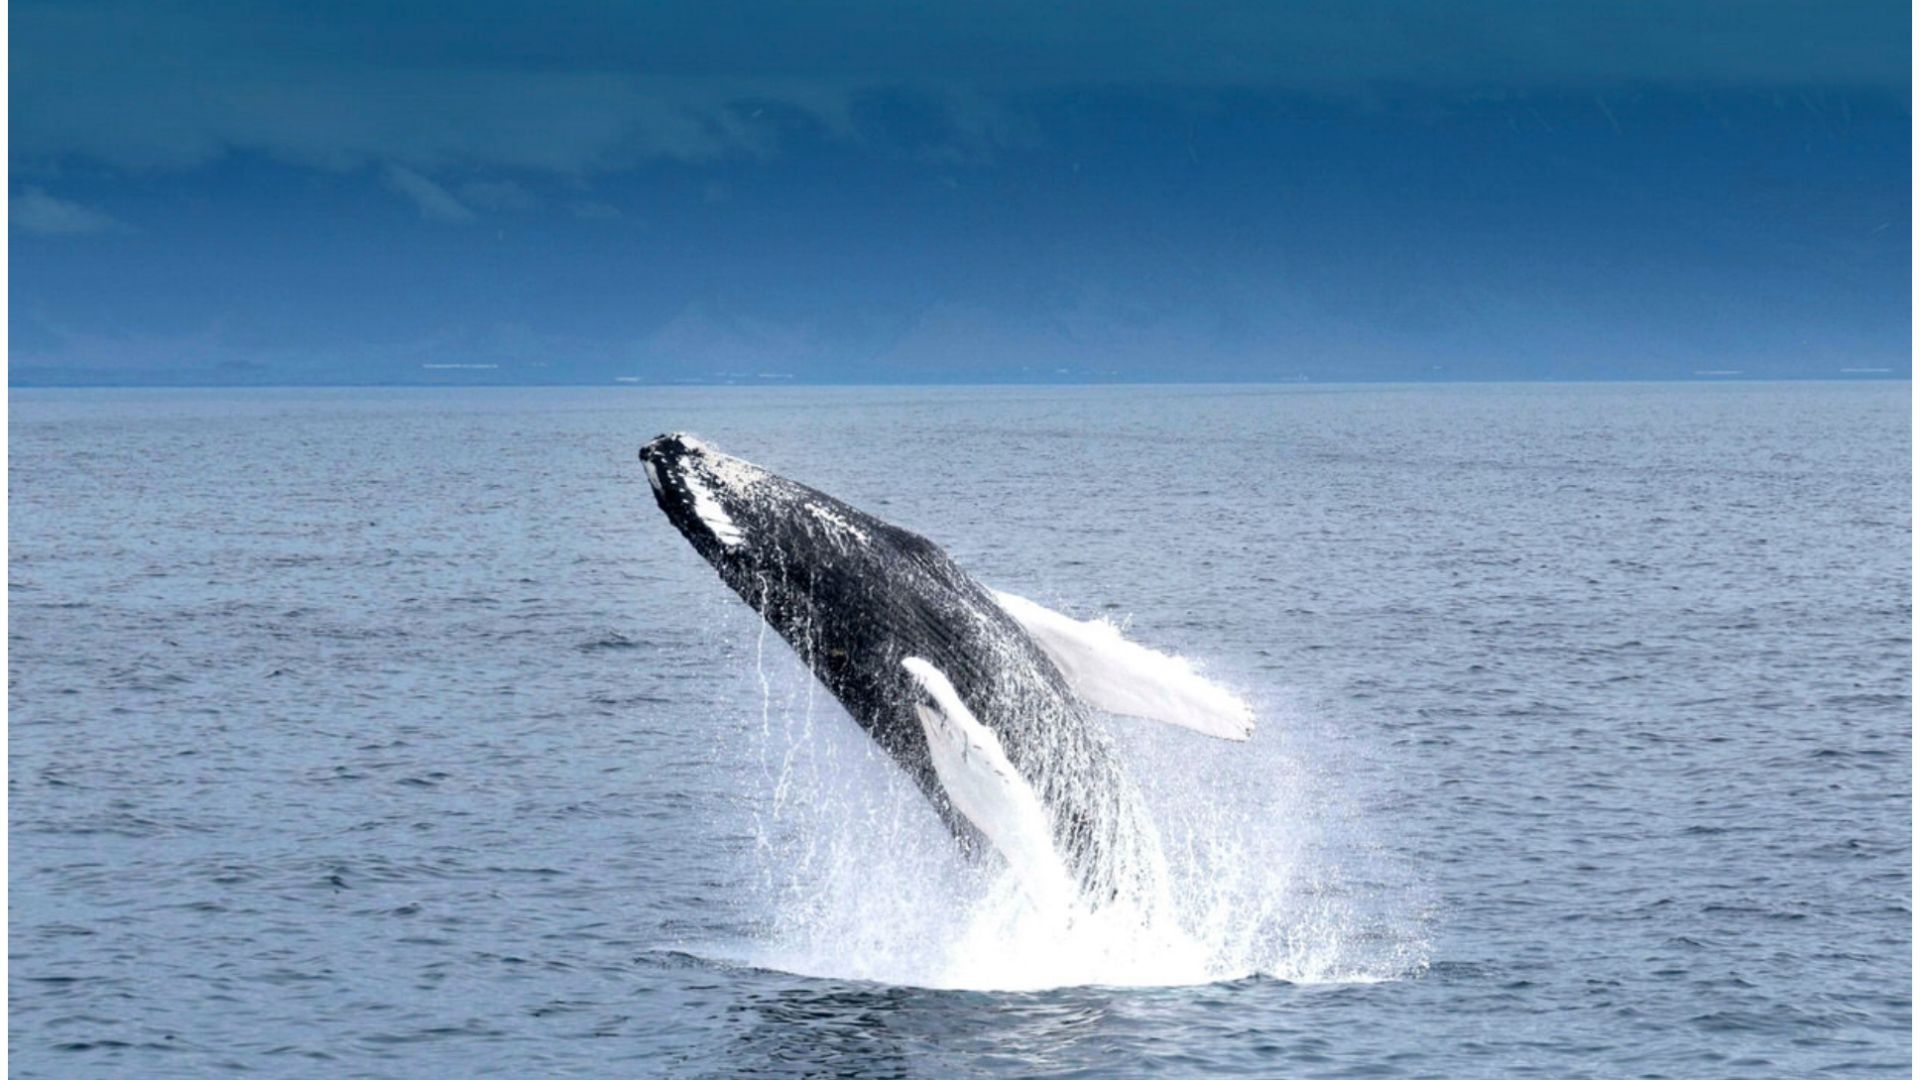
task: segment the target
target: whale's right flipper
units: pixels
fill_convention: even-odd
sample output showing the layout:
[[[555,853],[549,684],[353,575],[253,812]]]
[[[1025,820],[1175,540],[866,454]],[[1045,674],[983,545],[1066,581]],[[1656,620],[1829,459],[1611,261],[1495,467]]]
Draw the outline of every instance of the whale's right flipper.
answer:
[[[1063,910],[1078,893],[1055,847],[1046,814],[1036,793],[1009,761],[996,734],[974,717],[943,672],[925,660],[914,656],[902,662],[922,692],[922,700],[914,705],[929,744],[933,766],[951,804],[986,837],[1008,862],[1024,890],[1042,910]]]

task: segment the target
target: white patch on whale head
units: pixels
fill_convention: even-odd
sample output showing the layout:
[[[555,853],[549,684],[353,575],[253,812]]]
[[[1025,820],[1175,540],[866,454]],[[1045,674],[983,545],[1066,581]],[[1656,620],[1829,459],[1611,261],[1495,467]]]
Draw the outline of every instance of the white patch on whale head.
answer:
[[[831,533],[842,539],[849,539],[865,544],[869,539],[868,533],[832,509],[813,502],[808,502],[803,505],[806,512],[820,522]]]
[[[657,468],[651,460],[643,460],[643,466],[651,486],[656,493],[662,492],[663,486]]]
[[[695,515],[715,538],[727,547],[736,547],[744,542],[744,535],[718,500],[699,478],[688,472],[682,478],[692,498]]]
[[[700,452],[702,461],[708,474],[719,487],[737,498],[751,499],[770,477],[764,470],[744,460],[715,452],[700,446]]]

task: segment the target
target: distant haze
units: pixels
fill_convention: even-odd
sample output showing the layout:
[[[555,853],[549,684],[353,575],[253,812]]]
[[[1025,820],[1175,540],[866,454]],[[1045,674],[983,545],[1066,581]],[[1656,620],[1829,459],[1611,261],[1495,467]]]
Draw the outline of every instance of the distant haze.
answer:
[[[1909,14],[1901,4],[1711,3],[1569,6],[1530,3],[1142,4],[806,5],[756,3],[427,5],[24,1],[12,6],[10,382],[18,385],[1304,380],[1910,377]]]

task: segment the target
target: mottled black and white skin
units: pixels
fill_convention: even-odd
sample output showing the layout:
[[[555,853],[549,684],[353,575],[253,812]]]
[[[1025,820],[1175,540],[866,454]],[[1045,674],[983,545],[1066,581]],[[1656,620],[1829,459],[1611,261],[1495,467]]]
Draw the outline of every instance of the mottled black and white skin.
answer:
[[[976,855],[997,846],[1019,872],[1024,858],[994,821],[1007,794],[994,776],[980,777],[993,793],[968,797],[966,772],[994,754],[977,742],[936,763],[939,702],[937,669],[965,707],[947,706],[987,727],[1042,810],[1050,839],[1079,902],[1098,904],[1136,886],[1154,842],[1109,738],[1058,667],[997,598],[926,538],[862,512],[824,493],[716,451],[685,435],[663,435],[639,453],[660,509],[733,590],[778,632],[863,730],[915,780],[965,850]],[[1031,805],[1015,784],[1014,801]]]

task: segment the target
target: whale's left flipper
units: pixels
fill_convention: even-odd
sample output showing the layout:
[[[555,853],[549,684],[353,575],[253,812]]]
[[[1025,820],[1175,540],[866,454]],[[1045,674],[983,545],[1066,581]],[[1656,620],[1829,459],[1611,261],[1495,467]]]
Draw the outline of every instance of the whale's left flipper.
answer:
[[[995,591],[993,596],[1056,665],[1074,691],[1088,704],[1103,711],[1180,725],[1217,738],[1238,741],[1250,738],[1255,720],[1252,710],[1235,695],[1198,674],[1183,658],[1164,654],[1126,640],[1115,626],[1104,621],[1079,621],[1013,594]]]
[[[930,748],[933,767],[953,807],[983,833],[1008,862],[1024,890],[1042,910],[1063,910],[1078,893],[1054,844],[1048,818],[1036,793],[1007,757],[995,732],[980,723],[961,699],[944,673],[924,659],[913,657],[902,661],[923,695],[915,707]]]

